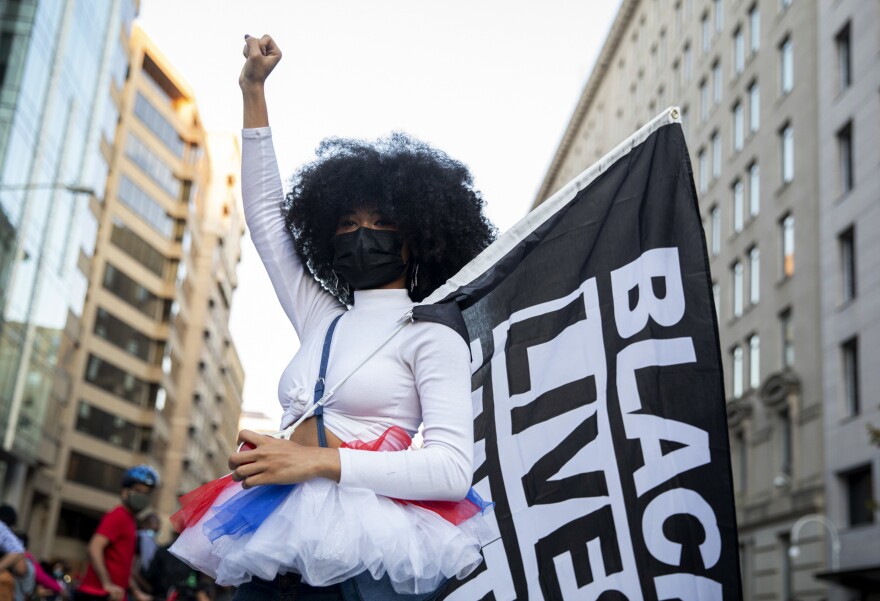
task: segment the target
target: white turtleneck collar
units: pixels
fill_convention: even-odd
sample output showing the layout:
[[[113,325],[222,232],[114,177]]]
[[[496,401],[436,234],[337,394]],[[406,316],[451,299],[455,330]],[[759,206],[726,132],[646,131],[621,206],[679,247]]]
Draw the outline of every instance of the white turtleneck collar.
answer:
[[[381,309],[392,309],[397,308],[408,309],[417,303],[410,298],[407,290],[403,288],[397,289],[380,289],[354,290],[354,302],[352,308],[353,311],[357,311]]]

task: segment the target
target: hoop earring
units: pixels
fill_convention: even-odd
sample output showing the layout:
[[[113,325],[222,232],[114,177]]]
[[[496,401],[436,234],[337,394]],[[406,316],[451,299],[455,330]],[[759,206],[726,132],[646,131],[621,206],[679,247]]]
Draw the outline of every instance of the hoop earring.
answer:
[[[410,281],[410,292],[413,292],[418,285],[418,270],[420,264],[416,263],[412,271],[412,275]]]
[[[340,281],[337,273],[335,270],[331,270],[334,277],[333,286],[334,291],[337,295],[348,296],[350,295],[350,291],[349,286],[347,280],[344,284],[344,286],[340,286]]]

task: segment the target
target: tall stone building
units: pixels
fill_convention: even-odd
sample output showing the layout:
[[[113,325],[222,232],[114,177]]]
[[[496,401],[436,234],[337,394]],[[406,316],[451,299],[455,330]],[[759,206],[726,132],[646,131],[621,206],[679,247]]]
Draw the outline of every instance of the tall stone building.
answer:
[[[107,0],[95,3],[46,0],[6,0],[0,4],[0,431],[0,498],[18,507],[24,525],[27,521],[30,502],[45,503],[52,491],[52,483],[39,475],[42,468],[55,466],[63,432],[56,417],[63,412],[73,385],[68,371],[83,334],[81,324],[101,205],[113,148],[117,114],[113,93],[123,87],[128,63],[126,45],[131,24],[139,6],[137,0]]]
[[[877,61],[880,20],[877,3],[788,0],[624,0],[536,198],[537,205],[669,105],[680,105],[706,234],[723,357],[745,599],[847,599],[853,591],[833,584],[853,577],[877,576],[880,559],[880,534],[869,498],[880,498],[876,481],[880,457],[868,440],[866,424],[880,425],[880,406],[868,395],[877,370],[862,369],[878,351],[880,296],[876,269],[880,231],[877,136],[880,80]],[[840,567],[831,542],[841,537]]]
[[[819,2],[817,51],[819,120],[818,126],[819,228],[814,242],[820,247],[822,372],[825,403],[824,418],[826,515],[840,531],[839,568],[834,570],[835,557],[831,557],[828,579],[852,589],[875,593],[862,598],[880,599],[880,515],[870,501],[880,499],[880,449],[867,443],[866,427],[880,427],[880,374],[877,369],[880,344],[880,156],[880,63],[880,3],[843,0],[835,2]],[[848,599],[841,588],[834,588],[833,599]]]
[[[192,91],[143,31],[135,27],[127,44],[128,75],[121,87],[113,87],[113,99],[119,115],[112,142],[102,145],[110,167],[103,204],[97,208],[99,223],[78,345],[70,365],[72,385],[67,404],[57,415],[60,429],[58,460],[39,475],[49,484],[46,498],[34,498],[29,528],[38,555],[62,556],[75,562],[85,560],[84,547],[103,513],[117,504],[122,473],[133,464],[152,463],[164,478],[154,504],[164,518],[176,509],[176,494],[226,472],[225,460],[234,441],[244,376],[227,328],[243,223],[238,194],[239,151],[235,138],[205,134]]]

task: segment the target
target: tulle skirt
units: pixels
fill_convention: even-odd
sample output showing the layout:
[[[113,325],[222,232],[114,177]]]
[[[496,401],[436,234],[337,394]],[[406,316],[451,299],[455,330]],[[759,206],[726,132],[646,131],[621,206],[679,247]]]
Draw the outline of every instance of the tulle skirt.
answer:
[[[466,500],[457,503],[399,501],[375,494],[371,490],[346,487],[327,479],[315,479],[301,484],[260,486],[246,490],[226,477],[182,497],[182,510],[172,520],[182,532],[170,551],[185,562],[215,579],[220,584],[238,585],[255,577],[270,581],[280,574],[296,572],[311,586],[331,586],[367,570],[377,580],[388,574],[396,592],[412,594],[434,591],[444,579],[466,577],[482,562],[481,547],[489,541],[492,533],[482,513],[491,506],[472,491]],[[204,501],[212,495],[210,504]]]

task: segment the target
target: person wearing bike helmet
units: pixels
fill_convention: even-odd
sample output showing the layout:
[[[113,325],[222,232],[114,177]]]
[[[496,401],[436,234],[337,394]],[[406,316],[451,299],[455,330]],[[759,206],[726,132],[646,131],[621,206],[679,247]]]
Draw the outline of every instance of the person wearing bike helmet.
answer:
[[[150,505],[153,491],[160,484],[159,474],[151,465],[139,465],[129,469],[123,474],[120,496],[121,504],[105,514],[88,544],[89,566],[85,577],[75,597],[77,601],[101,600],[120,601],[127,598],[126,589],[130,590],[135,601],[146,601],[153,598],[141,590],[132,578],[132,566],[136,548],[137,532],[137,515]]]

